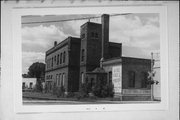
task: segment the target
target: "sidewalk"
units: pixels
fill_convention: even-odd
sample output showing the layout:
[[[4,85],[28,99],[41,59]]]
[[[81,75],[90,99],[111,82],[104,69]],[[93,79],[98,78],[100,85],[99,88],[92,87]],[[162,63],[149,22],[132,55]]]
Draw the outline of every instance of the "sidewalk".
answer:
[[[49,94],[51,93],[47,93],[33,92],[23,92],[23,98],[31,99],[40,100],[63,100],[68,101],[66,100],[71,101],[75,101],[78,99],[76,98],[66,98],[58,97],[55,95]]]

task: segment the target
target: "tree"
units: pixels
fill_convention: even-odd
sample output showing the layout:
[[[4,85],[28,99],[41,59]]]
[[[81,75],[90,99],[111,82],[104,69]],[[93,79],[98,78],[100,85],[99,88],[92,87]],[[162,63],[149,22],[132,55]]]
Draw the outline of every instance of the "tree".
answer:
[[[102,79],[102,80],[97,82],[95,86],[93,87],[92,92],[95,96],[102,98],[109,97],[113,97],[114,95],[114,90],[113,92],[114,88],[113,84],[109,84],[105,81],[107,80]]]
[[[30,66],[28,70],[29,70],[28,73],[28,74],[30,77],[41,78],[45,75],[45,64],[43,63],[38,62],[34,63]]]
[[[43,88],[42,87],[42,82],[44,81],[45,73],[45,64],[44,63],[36,62],[34,63],[30,66],[28,70],[30,71],[28,71],[28,75],[29,77],[33,77],[37,78],[37,79],[36,88],[35,86],[36,91],[38,91],[42,92]]]

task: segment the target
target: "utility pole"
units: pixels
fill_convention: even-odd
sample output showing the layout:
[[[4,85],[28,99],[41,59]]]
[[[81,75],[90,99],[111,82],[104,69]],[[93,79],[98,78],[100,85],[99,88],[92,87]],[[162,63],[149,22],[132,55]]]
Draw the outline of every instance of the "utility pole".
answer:
[[[153,58],[153,52],[151,52],[151,75],[152,75],[150,78],[152,82],[153,80],[153,74],[152,76],[153,73],[153,65],[154,67],[153,61],[154,63]],[[154,99],[153,92],[153,84],[151,84],[151,101],[155,100]]]

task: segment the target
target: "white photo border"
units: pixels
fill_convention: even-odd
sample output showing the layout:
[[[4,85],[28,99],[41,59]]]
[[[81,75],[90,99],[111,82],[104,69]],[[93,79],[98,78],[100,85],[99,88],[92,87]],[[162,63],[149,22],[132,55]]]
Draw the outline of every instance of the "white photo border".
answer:
[[[111,7],[113,6],[107,7],[99,7],[93,6],[95,7],[75,7],[43,8],[14,8],[12,11],[13,18],[12,16],[13,39],[13,72],[14,106],[14,111],[17,113],[34,113],[49,112],[47,113],[56,112],[82,112],[95,111],[93,112],[102,111],[112,111],[135,110],[167,110],[168,108],[168,101],[169,97],[168,92],[169,88],[168,87],[169,80],[168,73],[168,47],[167,20],[167,7],[165,6],[121,6]],[[160,17],[160,53],[161,64],[160,62],[161,69],[161,73],[160,71],[161,77],[161,102],[159,103],[147,103],[140,104],[142,103],[130,104],[94,104],[72,105],[23,105],[22,94],[22,51],[21,28],[21,17],[25,15],[48,15],[83,14],[101,14],[104,13],[159,13]]]

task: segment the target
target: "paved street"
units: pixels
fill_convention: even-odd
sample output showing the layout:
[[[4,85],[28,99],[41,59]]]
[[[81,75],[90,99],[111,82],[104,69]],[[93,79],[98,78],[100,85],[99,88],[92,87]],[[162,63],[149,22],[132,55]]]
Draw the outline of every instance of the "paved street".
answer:
[[[161,101],[114,101],[104,100],[100,100],[84,101],[71,101],[67,100],[69,101],[63,100],[45,100],[29,99],[23,99],[23,104],[26,105],[60,105],[75,104],[132,104],[137,103],[135,104],[142,103],[140,104],[147,103],[158,103]]]

